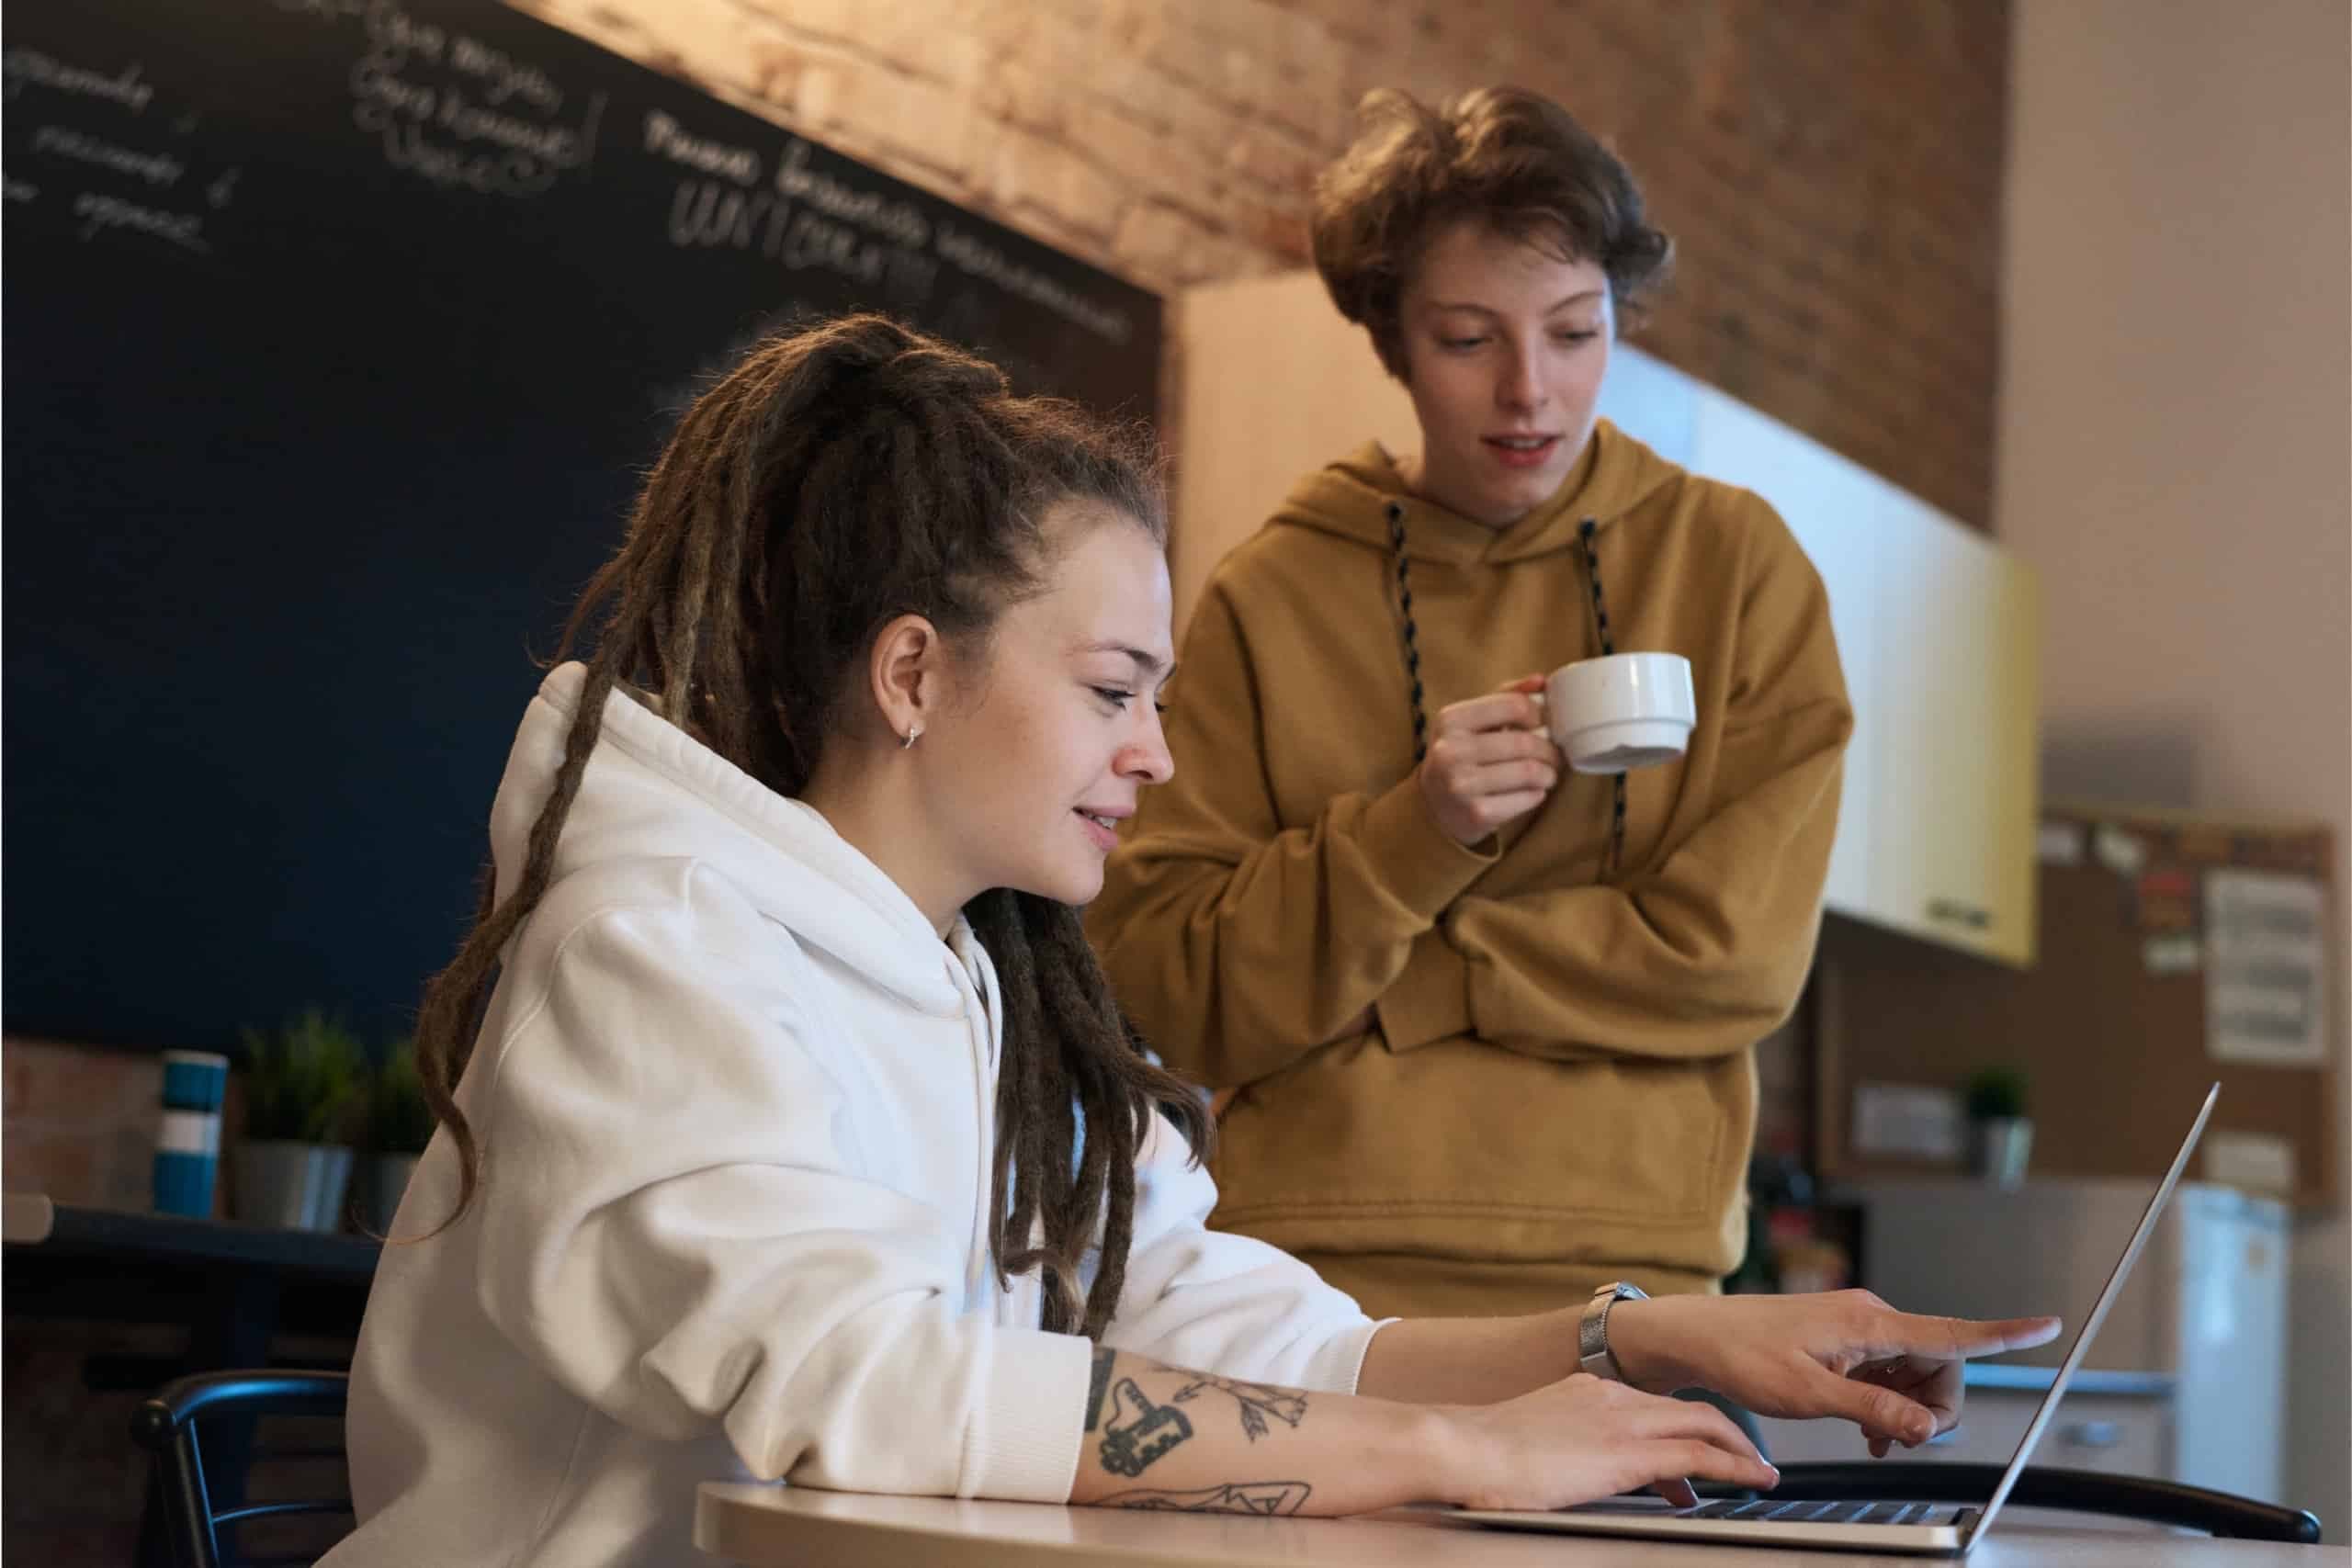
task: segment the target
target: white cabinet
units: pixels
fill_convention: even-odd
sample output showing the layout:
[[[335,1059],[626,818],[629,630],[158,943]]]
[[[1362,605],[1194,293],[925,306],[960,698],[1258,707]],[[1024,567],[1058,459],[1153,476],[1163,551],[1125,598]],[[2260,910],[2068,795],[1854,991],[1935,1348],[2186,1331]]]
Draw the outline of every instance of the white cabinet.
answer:
[[[1867,471],[1712,388],[1693,387],[1691,451],[1685,463],[1696,472],[1754,491],[1781,513],[1823,578],[1858,730],[1846,761],[1838,828],[1825,892],[1826,905],[1841,913],[1865,916],[1874,908],[1873,874],[1885,863],[1878,850],[1875,826],[1883,814],[1903,818],[1902,807],[1882,805],[1883,786],[1868,737],[1881,726],[1881,621],[1901,625],[1900,605],[1889,614],[1878,575],[1879,494],[1892,488]]]
[[[1990,543],[1841,456],[1630,345],[1617,344],[1600,412],[1673,461],[1762,494],[1782,515],[1823,576],[1857,720],[1824,902],[1837,912],[2019,964],[2033,958],[2039,600],[2030,570]],[[1179,636],[1208,571],[1263,523],[1301,473],[1376,438],[1400,455],[1419,446],[1409,396],[1381,369],[1364,333],[1338,316],[1311,271],[1194,288],[1174,300],[1171,334],[1179,383],[1171,570]]]
[[[1987,540],[1860,467],[1721,392],[1699,387],[1689,464],[1695,471],[1758,491],[1782,515],[1823,576],[1857,719],[1826,901],[1836,911],[2017,964],[2032,962],[2036,934],[2033,840],[2038,792],[2039,592],[2030,570]]]
[[[1679,371],[1633,346],[1620,343],[1612,346],[1611,359],[1598,404],[1598,412],[1672,462],[1692,467],[1701,400],[1713,391]]]

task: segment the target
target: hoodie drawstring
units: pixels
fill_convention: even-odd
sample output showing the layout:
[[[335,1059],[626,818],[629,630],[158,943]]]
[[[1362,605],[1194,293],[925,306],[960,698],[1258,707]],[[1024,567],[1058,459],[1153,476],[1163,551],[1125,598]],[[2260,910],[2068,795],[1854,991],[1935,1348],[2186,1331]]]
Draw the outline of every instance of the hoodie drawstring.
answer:
[[[1593,613],[1601,655],[1606,658],[1615,652],[1606,609],[1594,540],[1597,529],[1597,520],[1587,516],[1579,525],[1578,536],[1588,572]],[[1612,805],[1610,840],[1602,875],[1614,876],[1622,863],[1627,803],[1625,774],[1622,771],[1612,775]]]
[[[977,1093],[978,1166],[965,1280],[966,1303],[977,1301],[989,1292],[989,1274],[993,1266],[989,1214],[994,1200],[995,1080],[1001,1021],[984,974],[971,965],[965,953],[951,947],[944,966],[962,1001]]]
[[[1406,550],[1405,506],[1393,499],[1385,507],[1394,558],[1414,734],[1414,761],[1417,766],[1425,760],[1427,750],[1424,693]],[[1578,536],[1588,574],[1594,620],[1602,657],[1615,653],[1594,543],[1598,520],[1587,516],[1578,526]],[[1628,788],[1623,772],[1612,775],[1611,818],[1602,875],[1614,876],[1623,863]]]
[[[1404,659],[1408,678],[1414,739],[1414,761],[1417,766],[1426,758],[1427,722],[1424,708],[1424,694],[1405,545],[1405,507],[1401,502],[1391,500],[1385,508],[1393,550],[1402,619]]]

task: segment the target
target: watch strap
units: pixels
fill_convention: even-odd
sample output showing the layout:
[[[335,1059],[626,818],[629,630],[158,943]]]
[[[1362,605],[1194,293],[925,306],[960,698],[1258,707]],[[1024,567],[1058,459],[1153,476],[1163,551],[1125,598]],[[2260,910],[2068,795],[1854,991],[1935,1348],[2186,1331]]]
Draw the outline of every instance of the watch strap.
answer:
[[[1605,1284],[1596,1291],[1578,1323],[1578,1364],[1581,1371],[1607,1380],[1623,1382],[1626,1381],[1610,1346],[1607,1328],[1610,1311],[1618,1301],[1647,1299],[1645,1292],[1632,1283],[1621,1280]]]

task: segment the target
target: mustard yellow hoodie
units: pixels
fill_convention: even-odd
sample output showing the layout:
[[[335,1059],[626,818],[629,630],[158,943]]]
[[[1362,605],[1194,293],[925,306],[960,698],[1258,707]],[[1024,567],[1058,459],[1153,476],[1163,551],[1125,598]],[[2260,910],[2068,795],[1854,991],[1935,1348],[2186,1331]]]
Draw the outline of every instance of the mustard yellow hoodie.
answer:
[[[1210,1086],[1238,1089],[1222,1122],[1216,1223],[1302,1255],[1375,1314],[1541,1311],[1621,1275],[1660,1289],[1702,1290],[1736,1264],[1745,1236],[1744,1176],[1756,1112],[1752,1046],[1792,1010],[1811,961],[1851,716],[1820,579],[1777,514],[1753,494],[1692,476],[1603,422],[1559,493],[1520,523],[1497,531],[1409,494],[1376,444],[1305,478],[1265,528],[1225,559],[1203,592],[1167,695],[1174,781],[1148,793],[1087,919],[1123,1005],[1170,1063]],[[1542,807],[1476,849],[1446,838],[1419,792],[1389,513],[1400,506],[1428,712],[1600,650],[1578,525],[1589,518],[1616,649],[1680,651],[1692,660],[1699,720],[1684,759],[1628,774],[1623,863],[1604,881],[1611,781],[1569,774]]]

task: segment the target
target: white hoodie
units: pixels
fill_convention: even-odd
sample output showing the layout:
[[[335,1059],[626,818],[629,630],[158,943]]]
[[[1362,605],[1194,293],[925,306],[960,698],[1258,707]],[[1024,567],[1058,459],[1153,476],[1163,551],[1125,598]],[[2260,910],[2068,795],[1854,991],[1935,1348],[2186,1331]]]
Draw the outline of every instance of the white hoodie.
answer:
[[[552,886],[514,940],[458,1096],[485,1147],[485,1181],[466,1219],[435,1239],[384,1248],[354,1362],[347,1442],[359,1529],[327,1559],[336,1568],[678,1564],[696,1561],[690,1531],[697,1483],[755,1477],[837,1489],[1062,1501],[1075,1475],[1092,1348],[1084,1338],[1041,1332],[1035,1276],[1000,1291],[986,1245],[1001,1016],[989,959],[961,920],[946,943],[895,884],[808,807],[772,793],[626,694],[615,692],[560,841]],[[1157,1116],[1138,1161],[1135,1244],[1107,1344],[1249,1380],[1348,1393],[1374,1325],[1304,1265],[1261,1242],[1204,1230],[1215,1188]],[[560,761],[585,672],[570,664],[552,672],[525,716],[492,811],[492,836],[502,897],[518,881],[527,837]],[[453,1145],[436,1134],[412,1182],[392,1235],[418,1235],[447,1213],[458,1184]]]

